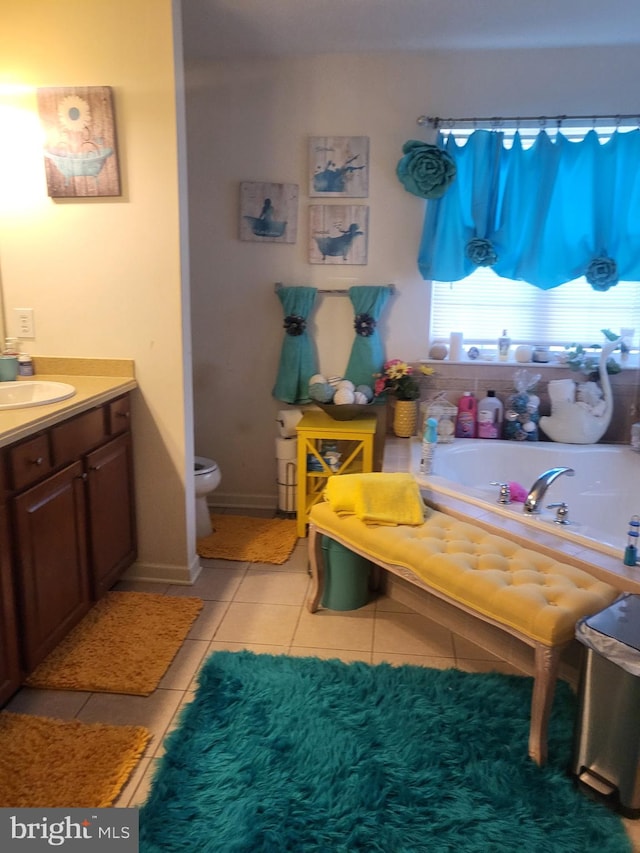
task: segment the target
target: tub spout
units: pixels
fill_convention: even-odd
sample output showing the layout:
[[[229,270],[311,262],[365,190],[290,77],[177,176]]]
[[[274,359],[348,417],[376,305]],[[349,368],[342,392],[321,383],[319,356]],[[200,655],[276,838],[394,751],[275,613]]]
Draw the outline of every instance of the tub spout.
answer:
[[[548,470],[542,473],[536,480],[530,489],[524,504],[524,512],[528,514],[540,513],[540,504],[544,497],[549,486],[561,475],[574,476],[575,470],[569,467],[556,467]]]

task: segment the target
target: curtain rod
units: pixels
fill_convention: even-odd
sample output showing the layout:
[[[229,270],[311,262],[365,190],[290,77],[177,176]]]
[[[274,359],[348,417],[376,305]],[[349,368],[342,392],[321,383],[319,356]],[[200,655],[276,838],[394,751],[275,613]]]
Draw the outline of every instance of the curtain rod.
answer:
[[[321,294],[334,295],[344,296],[349,294],[349,289],[318,289],[317,293]],[[395,293],[395,284],[389,284],[387,285],[379,285],[385,287],[389,290],[391,294]],[[276,293],[284,286],[281,282],[277,282],[274,289]]]
[[[635,121],[640,123],[640,114],[620,114],[616,115],[595,115],[573,116],[567,115],[545,116],[490,117],[445,118],[421,115],[417,120],[418,126],[429,126],[436,129],[443,127],[450,127],[467,123],[488,125],[493,128],[505,125],[518,126],[523,123],[534,123],[544,128],[550,123],[554,123],[559,127],[566,122],[590,122],[594,123],[607,120],[616,127],[625,121]]]

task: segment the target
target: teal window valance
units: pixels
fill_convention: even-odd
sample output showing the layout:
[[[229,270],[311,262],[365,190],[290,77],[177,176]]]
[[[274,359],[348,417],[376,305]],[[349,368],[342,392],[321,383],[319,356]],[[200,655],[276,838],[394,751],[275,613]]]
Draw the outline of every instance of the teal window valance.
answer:
[[[640,130],[616,131],[603,141],[595,130],[588,131],[581,141],[573,141],[561,132],[551,135],[542,130],[528,148],[516,131],[511,146],[506,145],[503,131],[475,130],[463,145],[452,134],[438,136],[438,144],[454,159],[457,176],[442,198],[428,201],[418,259],[420,274],[427,280],[459,281],[481,266],[489,267],[502,278],[525,281],[545,291],[585,275],[594,290],[605,291],[620,281],[640,281]]]

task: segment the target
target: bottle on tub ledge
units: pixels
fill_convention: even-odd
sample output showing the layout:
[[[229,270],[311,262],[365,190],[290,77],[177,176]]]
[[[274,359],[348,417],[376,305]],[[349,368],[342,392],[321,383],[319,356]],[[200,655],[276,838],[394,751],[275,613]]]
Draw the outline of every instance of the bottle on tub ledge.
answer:
[[[511,340],[508,334],[507,329],[503,329],[502,334],[498,340],[498,356],[499,360],[505,362],[509,360],[509,353],[511,344]]]
[[[477,412],[477,438],[483,438],[496,439],[501,437],[502,432],[503,410],[503,404],[495,395],[495,390],[487,390],[487,396],[478,403]]]
[[[475,397],[472,392],[466,391],[460,399],[458,403],[458,411],[456,419],[455,432],[456,438],[475,438],[476,434],[477,408],[477,402]]]

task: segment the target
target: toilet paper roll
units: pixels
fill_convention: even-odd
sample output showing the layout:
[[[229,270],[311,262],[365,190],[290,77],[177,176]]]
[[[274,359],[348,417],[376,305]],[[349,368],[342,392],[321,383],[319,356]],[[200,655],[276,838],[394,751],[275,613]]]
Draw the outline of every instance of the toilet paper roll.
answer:
[[[276,449],[276,458],[284,460],[295,460],[297,456],[297,438],[284,438],[278,437],[275,439]]]
[[[278,507],[280,511],[287,512],[296,512],[296,487],[282,484],[278,484]]]

